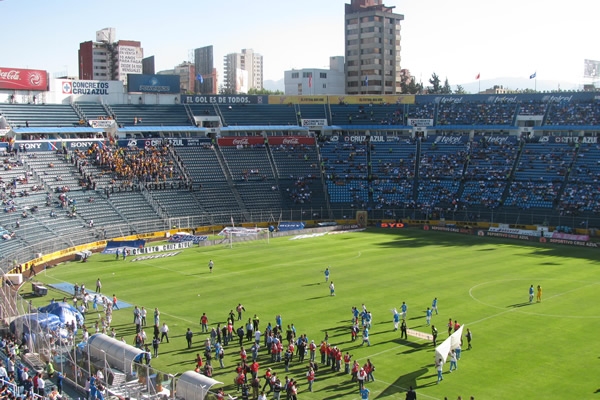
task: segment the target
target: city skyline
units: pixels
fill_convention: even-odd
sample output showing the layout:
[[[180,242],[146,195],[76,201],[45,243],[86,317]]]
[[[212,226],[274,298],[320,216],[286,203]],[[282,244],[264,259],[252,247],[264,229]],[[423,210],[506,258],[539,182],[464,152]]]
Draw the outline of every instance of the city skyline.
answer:
[[[3,50],[0,67],[45,69],[52,75],[67,72],[71,76],[78,76],[77,55],[79,43],[95,39],[95,32],[106,27],[116,27],[117,39],[141,41],[145,57],[155,55],[156,71],[168,69],[190,59],[189,53],[196,48],[213,44],[220,85],[223,75],[223,58],[227,54],[249,47],[264,56],[264,82],[282,80],[286,70],[327,67],[330,56],[344,55],[344,5],[351,0],[280,2],[270,0],[215,2],[179,0],[169,3],[135,0],[124,2],[109,0],[99,3],[84,3],[73,0],[63,0],[60,8],[54,3],[37,0],[5,0],[0,3],[0,12],[4,16],[5,32],[13,32],[0,38]],[[527,77],[536,72],[536,79],[558,81],[564,89],[572,89],[583,84],[583,59],[600,59],[600,50],[588,45],[586,38],[594,37],[594,17],[600,9],[600,3],[573,0],[566,6],[535,0],[527,2],[508,0],[493,6],[472,0],[460,0],[451,4],[438,0],[427,2],[390,1],[384,1],[385,6],[395,6],[394,12],[405,15],[401,25],[401,68],[409,69],[414,77],[425,84],[434,72],[454,85],[475,82],[479,73],[481,80],[495,84],[494,79],[506,77]]]

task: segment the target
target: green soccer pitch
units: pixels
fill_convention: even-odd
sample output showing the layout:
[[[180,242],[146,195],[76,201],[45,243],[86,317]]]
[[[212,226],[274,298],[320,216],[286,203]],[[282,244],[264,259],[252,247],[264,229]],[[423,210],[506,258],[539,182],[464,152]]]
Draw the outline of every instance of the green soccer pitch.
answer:
[[[251,242],[191,248],[174,257],[147,261],[114,261],[114,255],[94,254],[87,263],[65,263],[38,275],[43,282],[84,282],[89,290],[94,290],[96,278],[101,278],[105,294],[148,309],[148,323],[152,325],[152,312],[156,306],[161,312],[161,322],[169,324],[171,341],[160,345],[160,356],[152,362],[153,367],[171,373],[193,370],[196,353],[202,353],[206,334],[200,334],[200,315],[207,313],[210,328],[225,322],[229,312],[241,302],[245,307],[243,322],[257,313],[262,333],[268,322],[275,324],[275,316],[281,313],[284,328],[293,322],[299,334],[304,333],[318,344],[328,332],[331,344],[351,353],[362,365],[369,358],[376,367],[374,382],[367,383],[372,398],[404,399],[406,388],[413,385],[420,399],[469,399],[582,399],[600,396],[600,384],[597,380],[600,356],[595,350],[593,335],[600,331],[600,253],[594,249],[525,244],[520,242],[425,231],[410,228],[391,232],[377,229],[293,240],[289,237]],[[466,350],[466,339],[457,371],[448,373],[449,364],[444,365],[444,380],[437,385],[432,343],[409,336],[408,340],[401,340],[399,331],[393,332],[392,311],[406,301],[408,328],[427,333],[425,311],[435,296],[439,299],[439,315],[433,315],[432,323],[439,328],[439,342],[447,338],[447,319],[456,320],[473,332],[473,350]],[[306,363],[299,365],[295,357],[287,374],[282,363],[271,363],[264,347],[259,355],[260,377],[269,366],[282,378],[287,375],[300,381],[299,399],[359,399],[357,384],[350,382],[350,376],[321,367],[317,373],[313,393],[309,392],[305,377]],[[373,314],[370,347],[361,346],[361,339],[351,343],[351,307],[363,305]],[[236,340],[225,349],[225,368],[221,370],[213,359],[214,378],[223,382],[225,391],[236,396],[233,383],[239,350]],[[131,344],[135,335],[131,307],[112,313],[118,339],[122,336]],[[544,297],[540,303],[528,304],[529,285],[542,285]],[[36,305],[46,305],[52,296],[62,300],[64,293],[51,291],[47,297],[33,300]],[[188,326],[195,332],[193,348],[188,351],[184,334]],[[329,266],[336,296],[331,296],[323,272]],[[88,326],[92,326],[98,315],[88,313]],[[208,261],[214,260],[213,272],[209,274]],[[146,331],[151,338],[152,327],[148,326]]]

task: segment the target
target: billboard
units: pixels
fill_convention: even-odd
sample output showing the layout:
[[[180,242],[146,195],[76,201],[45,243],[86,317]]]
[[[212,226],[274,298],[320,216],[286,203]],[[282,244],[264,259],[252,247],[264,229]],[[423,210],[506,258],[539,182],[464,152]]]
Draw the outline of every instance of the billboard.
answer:
[[[584,78],[591,78],[596,79],[600,78],[600,61],[584,59]]]
[[[48,75],[46,71],[42,70],[37,70],[13,68],[6,68],[0,67],[0,89],[38,91],[48,91]]]
[[[242,104],[269,104],[269,96],[263,95],[181,95],[181,104],[225,104],[229,105]]]
[[[245,146],[259,145],[264,143],[264,138],[259,136],[247,137],[246,136],[242,137],[235,136],[227,137],[218,138],[218,146],[226,146],[230,147],[232,146],[236,147]]]
[[[269,145],[315,145],[315,137],[309,137],[287,136],[274,136],[268,138]]]
[[[114,86],[116,82],[106,81],[84,80],[61,80],[61,88],[62,94],[69,95],[100,95],[104,96],[110,94],[111,84]]]
[[[180,75],[154,75],[132,74],[128,74],[127,83],[128,92],[158,93],[175,94],[180,93]]]
[[[118,70],[119,76],[124,76],[128,74],[142,74],[142,68],[143,50],[141,47],[129,46],[119,46],[118,51],[118,57],[119,63]]]
[[[236,93],[247,93],[249,88],[248,75],[248,71],[237,68],[236,71],[236,78],[235,87]]]

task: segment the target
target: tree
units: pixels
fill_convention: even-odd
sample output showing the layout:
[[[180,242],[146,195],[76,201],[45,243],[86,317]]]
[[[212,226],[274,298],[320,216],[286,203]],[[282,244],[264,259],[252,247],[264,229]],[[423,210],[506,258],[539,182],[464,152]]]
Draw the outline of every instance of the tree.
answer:
[[[262,88],[263,89],[250,88],[247,94],[252,95],[283,95],[284,93],[283,91],[277,90],[273,91]]]
[[[453,93],[461,95],[466,94],[468,94],[467,93],[462,85],[457,85],[456,91]]]
[[[434,72],[429,80],[429,82],[432,86],[428,88],[428,93],[431,94],[440,94],[442,89],[441,86],[439,76]]]
[[[411,78],[408,84],[406,82],[402,82],[401,85],[401,90],[403,94],[417,94],[421,92],[423,88],[422,84],[418,83],[416,83],[415,77],[411,77]]]
[[[447,77],[446,77],[443,88],[441,88],[441,93],[444,94],[452,94],[452,90]]]

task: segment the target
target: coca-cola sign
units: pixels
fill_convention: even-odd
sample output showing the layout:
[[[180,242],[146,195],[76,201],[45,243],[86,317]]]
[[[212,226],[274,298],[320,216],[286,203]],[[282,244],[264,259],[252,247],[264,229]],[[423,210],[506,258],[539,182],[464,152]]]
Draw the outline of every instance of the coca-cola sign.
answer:
[[[268,139],[270,145],[285,145],[289,146],[304,145],[315,145],[315,137],[293,136],[273,136]]]
[[[43,70],[36,70],[12,68],[6,68],[0,67],[0,90],[4,89],[15,90],[47,91],[48,87],[48,79],[47,72]]]
[[[264,144],[264,137],[253,136],[243,137],[232,136],[230,137],[223,137],[218,139],[218,146],[250,146],[255,145]]]

